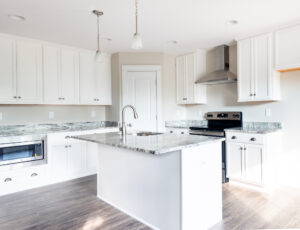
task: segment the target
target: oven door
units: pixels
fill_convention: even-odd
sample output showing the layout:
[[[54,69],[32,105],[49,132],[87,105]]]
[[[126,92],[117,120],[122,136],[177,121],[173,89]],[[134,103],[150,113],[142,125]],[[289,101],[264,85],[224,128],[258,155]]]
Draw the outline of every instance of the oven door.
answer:
[[[25,142],[19,143],[1,144],[0,147],[0,166],[5,165],[15,164],[17,163],[35,161],[44,159],[44,144],[42,139],[38,141]]]

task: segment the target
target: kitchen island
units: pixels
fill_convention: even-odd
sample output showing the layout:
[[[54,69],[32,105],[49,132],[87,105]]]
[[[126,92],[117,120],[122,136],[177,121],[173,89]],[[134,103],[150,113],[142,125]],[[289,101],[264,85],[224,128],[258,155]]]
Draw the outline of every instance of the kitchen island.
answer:
[[[136,134],[130,134],[124,139],[119,132],[76,136],[72,138],[98,143],[98,176],[97,193],[98,197],[151,227],[155,229],[168,230],[180,230],[207,229],[222,220],[222,203],[221,160],[222,153],[221,146],[222,138],[199,136],[168,134],[163,134],[144,136],[140,136]]]

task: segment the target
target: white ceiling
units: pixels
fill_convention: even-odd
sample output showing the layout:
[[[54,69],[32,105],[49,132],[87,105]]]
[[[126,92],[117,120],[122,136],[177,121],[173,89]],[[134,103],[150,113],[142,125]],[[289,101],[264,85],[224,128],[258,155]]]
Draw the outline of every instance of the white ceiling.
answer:
[[[191,51],[197,48],[208,48],[225,43],[231,43],[236,37],[275,27],[287,23],[299,20],[300,0],[140,0],[140,31],[144,44],[144,51],[157,51],[181,53]],[[83,48],[96,49],[96,17],[89,12],[93,9],[99,9],[104,11],[104,15],[101,19],[101,36],[113,38],[113,42],[103,41],[102,46],[104,51],[109,52],[130,51],[131,40],[134,32],[134,0],[0,0],[0,32],[14,34]],[[14,21],[8,18],[7,14],[15,14],[24,16],[27,20],[23,22]],[[235,26],[227,25],[226,21],[233,19],[239,20],[239,24]],[[167,42],[171,40],[176,40],[180,43],[176,45]]]

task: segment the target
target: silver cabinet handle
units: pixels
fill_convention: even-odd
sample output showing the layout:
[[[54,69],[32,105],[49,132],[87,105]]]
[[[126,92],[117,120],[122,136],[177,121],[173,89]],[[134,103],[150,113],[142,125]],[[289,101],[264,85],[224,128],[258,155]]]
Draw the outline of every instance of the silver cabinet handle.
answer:
[[[3,181],[6,182],[11,182],[12,180],[12,178],[7,178]]]
[[[62,99],[63,100],[65,100],[64,96]]]
[[[252,141],[256,141],[256,138],[253,137],[249,140]]]
[[[35,177],[39,175],[37,173],[33,173],[32,172],[31,177]]]
[[[245,149],[242,147],[240,147],[240,150],[243,151]]]
[[[173,133],[172,129],[170,132],[171,133]]]
[[[183,100],[187,100],[187,98],[183,98]]]
[[[256,96],[256,93],[254,93],[253,96]]]
[[[242,149],[245,151],[248,149],[245,147]]]
[[[237,137],[236,136],[232,136],[231,139],[237,139]]]
[[[184,132],[181,132],[181,134],[184,134]]]
[[[70,148],[73,146],[69,145],[67,146]]]
[[[14,99],[17,99],[17,96],[13,96]]]
[[[68,148],[68,145],[65,145],[65,148]]]
[[[21,96],[18,96],[18,99],[21,99]]]

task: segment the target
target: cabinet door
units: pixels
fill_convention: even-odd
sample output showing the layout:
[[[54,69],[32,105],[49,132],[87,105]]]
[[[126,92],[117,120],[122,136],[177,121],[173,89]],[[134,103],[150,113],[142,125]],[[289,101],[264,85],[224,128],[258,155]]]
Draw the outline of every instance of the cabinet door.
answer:
[[[112,101],[111,100],[111,65],[110,56],[106,56],[108,57],[105,57],[103,62],[96,62],[95,64],[96,68],[95,72],[96,88],[96,94],[97,104],[106,105],[111,105]]]
[[[270,90],[271,85],[272,65],[272,35],[270,34],[265,34],[267,35],[262,35],[254,38],[254,72],[255,70],[253,82],[254,84],[254,99],[257,100],[265,100],[271,97],[270,93],[271,89]]]
[[[253,89],[252,83],[253,75],[253,50],[252,39],[247,39],[238,42],[238,100],[241,101],[248,101],[253,99],[252,95],[254,94]]]
[[[195,60],[195,54],[189,54],[191,55],[186,55],[186,60],[185,71],[186,75],[185,80],[185,98],[187,98],[186,102],[189,103],[194,103],[195,97],[194,98],[195,92],[195,79],[196,73],[195,69],[196,65]]]
[[[275,33],[275,48],[276,56],[275,54],[276,69],[279,70],[298,68],[300,68],[300,42],[299,44],[300,36],[300,25],[296,25],[298,26],[294,26],[280,30],[276,32]]]
[[[73,143],[68,145],[68,171],[69,175],[71,178],[75,178],[82,175],[85,172],[86,168],[86,143]]]
[[[8,38],[0,37],[0,91],[0,103],[15,103],[16,90],[15,61],[15,45],[14,41]]]
[[[17,89],[18,103],[25,104],[37,104],[42,103],[42,80],[41,69],[42,51],[41,44],[35,42],[27,41],[23,41],[19,40],[16,45],[17,49]]]
[[[263,147],[259,145],[251,145],[247,144],[246,146],[245,144],[245,179],[250,182],[261,184],[263,183]]]
[[[186,104],[185,89],[185,59],[187,59],[183,56],[176,58],[176,76],[177,82],[176,80],[177,88],[177,103],[180,104]]]
[[[50,46],[44,46],[43,49],[43,57],[44,89],[44,103],[49,104],[57,104],[62,103],[60,92],[60,53],[59,48]]]
[[[227,148],[226,155],[227,165],[226,163],[227,169],[227,177],[230,178],[242,179],[243,173],[243,146],[242,144],[227,142],[226,144]]]
[[[68,179],[68,152],[66,146],[67,145],[55,145],[50,147],[51,151],[49,153],[49,165],[51,169],[51,171],[50,175],[53,181],[55,182],[62,181]]]
[[[95,104],[97,103],[96,99],[95,88],[95,72],[94,57],[94,53],[90,52],[81,52],[80,55],[80,76],[79,74],[80,80],[80,103],[83,104]]]
[[[62,100],[64,104],[73,104],[77,101],[75,99],[77,98],[76,93],[78,93],[78,90],[76,89],[77,85],[77,79],[78,75],[76,71],[77,69],[77,55],[76,51],[69,49],[61,49],[61,94]]]

